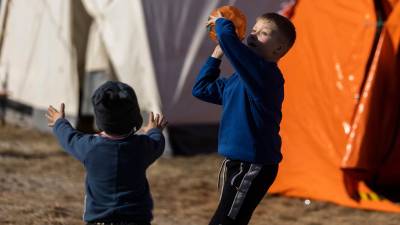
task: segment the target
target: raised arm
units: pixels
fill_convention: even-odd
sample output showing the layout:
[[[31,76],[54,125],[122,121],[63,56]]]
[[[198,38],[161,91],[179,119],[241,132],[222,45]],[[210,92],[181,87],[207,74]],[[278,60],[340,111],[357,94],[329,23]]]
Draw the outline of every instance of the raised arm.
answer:
[[[55,109],[54,107],[50,105],[47,110],[46,117],[48,121],[48,126],[53,127],[53,131],[63,149],[80,161],[83,162],[86,156],[87,151],[89,151],[86,144],[90,141],[91,136],[79,132],[73,128],[69,122],[65,118],[65,107],[64,103],[62,103],[59,110]]]
[[[192,89],[192,95],[204,101],[212,103],[222,105],[222,100],[223,92],[225,84],[225,78],[219,78],[220,72],[219,68],[221,63],[221,59],[223,55],[223,53],[219,45],[217,45],[212,54],[207,60],[200,71],[197,77],[194,85]]]
[[[53,130],[54,133],[63,149],[70,154],[75,158],[82,162],[85,160],[87,152],[90,150],[87,145],[92,137],[91,135],[81,133],[72,127],[70,123],[65,118],[59,118],[55,123]]]
[[[215,27],[217,35],[218,40],[221,47],[226,56],[244,83],[250,94],[256,97],[265,90],[267,82],[268,76],[269,75],[265,73],[269,70],[267,67],[275,68],[276,67],[275,63],[266,61],[262,58],[256,54],[244,44],[240,40],[237,36],[234,25],[231,21],[222,17],[215,20]]]
[[[148,136],[147,143],[149,151],[147,153],[147,165],[151,164],[163,154],[165,147],[165,139],[161,129],[157,128],[152,128],[145,134]]]
[[[168,122],[165,117],[161,114],[156,114],[155,117],[153,112],[149,112],[147,125],[143,128],[142,129],[146,134],[146,146],[147,148],[146,153],[147,165],[149,165],[155,161],[155,160],[161,156],[164,151],[165,147],[165,139],[163,133],[162,135],[162,130],[167,126]]]

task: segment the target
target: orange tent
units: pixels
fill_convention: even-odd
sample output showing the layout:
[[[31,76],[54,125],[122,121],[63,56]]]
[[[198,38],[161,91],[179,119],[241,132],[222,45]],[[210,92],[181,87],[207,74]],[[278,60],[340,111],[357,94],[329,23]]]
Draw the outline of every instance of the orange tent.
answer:
[[[299,0],[294,7],[292,19],[297,29],[298,37],[294,48],[279,62],[286,79],[282,126],[283,148],[284,158],[277,179],[270,192],[299,197],[329,201],[348,206],[369,209],[400,212],[400,206],[392,203],[399,200],[395,190],[400,190],[400,162],[400,141],[400,75],[400,1],[394,0],[375,1],[371,0],[355,1],[342,0],[326,1]]]

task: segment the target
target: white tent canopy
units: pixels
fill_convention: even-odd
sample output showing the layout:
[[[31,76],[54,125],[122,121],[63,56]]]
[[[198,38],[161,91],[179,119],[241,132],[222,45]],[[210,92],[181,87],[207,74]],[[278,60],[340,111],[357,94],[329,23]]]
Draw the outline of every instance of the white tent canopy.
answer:
[[[8,89],[11,99],[31,106],[35,108],[46,109],[48,105],[63,102],[67,105],[67,113],[75,116],[78,112],[78,106],[77,101],[79,92],[77,75],[75,51],[71,41],[70,2],[61,0],[53,1],[44,1],[2,0],[2,11],[1,18],[2,24],[6,21],[5,30],[0,31],[4,36],[1,48],[0,66],[3,73],[0,76],[4,78],[6,72],[8,75]],[[9,10],[6,14],[7,6]]]

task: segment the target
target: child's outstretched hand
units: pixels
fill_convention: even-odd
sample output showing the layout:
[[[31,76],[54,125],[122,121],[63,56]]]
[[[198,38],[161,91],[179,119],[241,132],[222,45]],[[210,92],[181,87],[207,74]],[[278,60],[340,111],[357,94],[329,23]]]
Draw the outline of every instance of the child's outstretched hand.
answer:
[[[46,117],[48,121],[48,125],[49,127],[53,127],[55,123],[58,119],[66,117],[65,116],[65,105],[63,102],[60,107],[60,111],[58,111],[51,105],[49,106],[47,110]]]
[[[149,117],[147,125],[143,128],[142,127],[143,132],[147,133],[150,129],[155,128],[161,129],[161,130],[165,128],[166,127],[168,123],[165,117],[161,114],[156,114],[156,116],[155,117],[153,112],[150,112],[149,115]]]

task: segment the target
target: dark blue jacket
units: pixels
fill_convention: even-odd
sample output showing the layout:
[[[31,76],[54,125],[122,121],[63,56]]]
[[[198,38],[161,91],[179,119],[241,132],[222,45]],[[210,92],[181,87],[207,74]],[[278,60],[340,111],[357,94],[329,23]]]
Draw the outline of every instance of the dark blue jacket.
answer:
[[[118,220],[138,222],[150,222],[152,218],[153,203],[146,175],[146,169],[163,153],[165,142],[160,129],[152,129],[145,135],[131,135],[123,139],[115,140],[96,135],[83,134],[74,129],[66,119],[58,119],[53,130],[62,147],[71,155],[83,163],[86,171],[86,179],[85,186],[86,190],[84,219],[85,221],[106,220]]]
[[[209,57],[199,74],[193,87],[192,92],[193,96],[205,101],[223,106],[220,126],[219,137],[218,152],[227,158],[232,159],[255,163],[266,164],[276,164],[280,162],[282,158],[281,151],[281,138],[279,134],[282,115],[281,110],[282,104],[284,97],[284,79],[276,63],[267,61],[251,51],[250,49],[239,40],[235,32],[235,28],[232,22],[225,19],[221,18],[216,21],[216,30],[218,41],[225,55],[235,70],[234,74],[228,78],[219,77],[221,60],[211,57]]]

